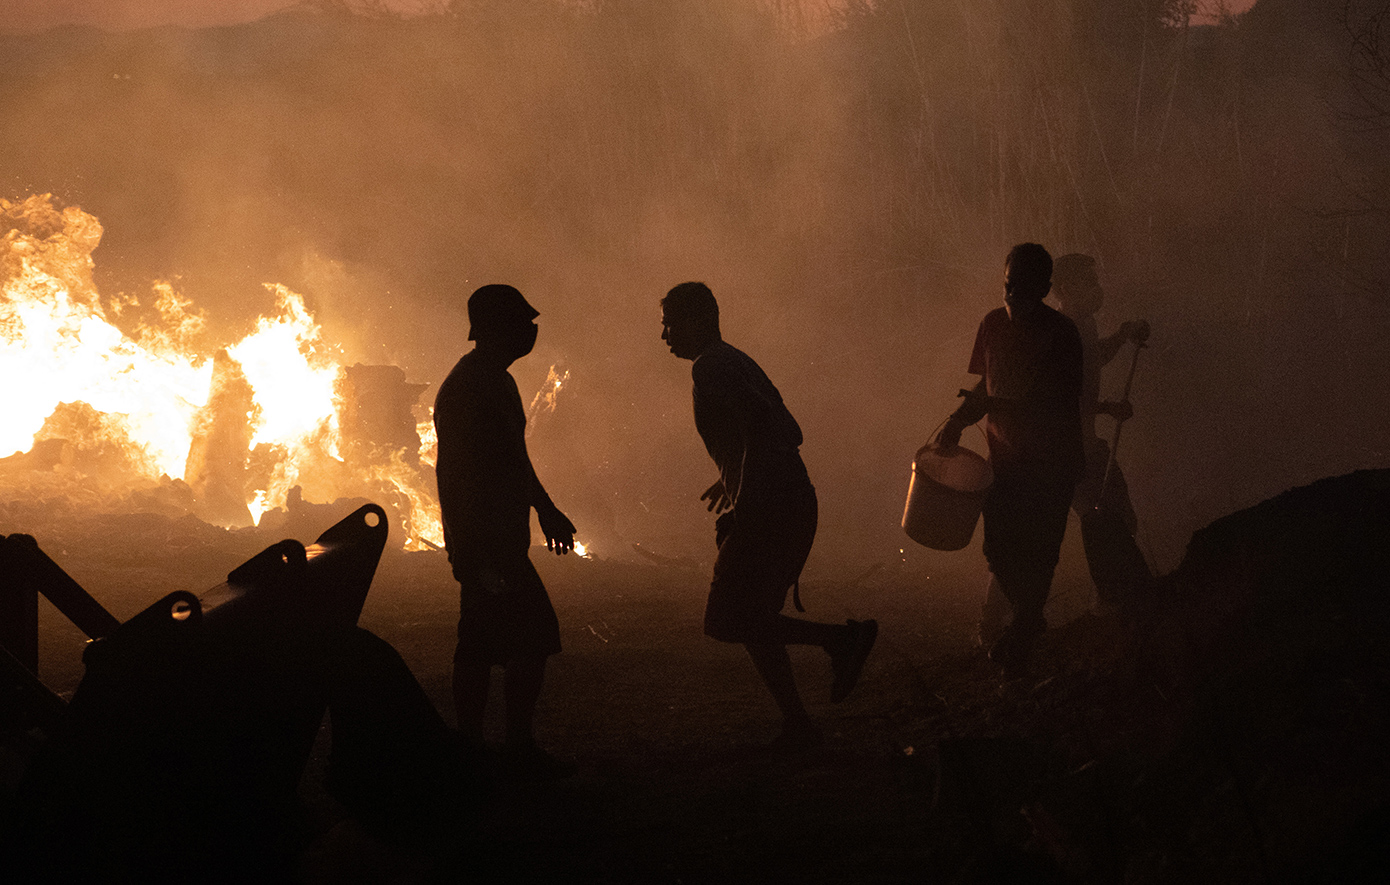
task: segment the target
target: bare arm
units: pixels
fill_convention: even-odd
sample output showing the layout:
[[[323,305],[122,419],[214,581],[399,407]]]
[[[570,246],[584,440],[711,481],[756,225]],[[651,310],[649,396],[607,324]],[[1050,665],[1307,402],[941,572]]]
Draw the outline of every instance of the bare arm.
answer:
[[[935,441],[937,447],[950,448],[959,444],[960,435],[965,428],[979,421],[988,414],[991,398],[987,395],[983,377],[972,390],[962,390],[963,402],[948,419]]]
[[[531,485],[531,502],[537,513],[539,523],[546,541],[546,548],[560,555],[570,552],[574,547],[575,525],[556,506],[542,485],[531,464],[528,453],[526,460]]]

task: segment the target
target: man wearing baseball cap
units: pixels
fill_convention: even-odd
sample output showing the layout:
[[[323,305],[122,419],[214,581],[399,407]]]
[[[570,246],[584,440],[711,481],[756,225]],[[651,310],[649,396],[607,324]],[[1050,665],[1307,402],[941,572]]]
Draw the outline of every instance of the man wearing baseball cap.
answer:
[[[533,720],[548,657],[560,651],[559,624],[545,588],[529,558],[531,508],[536,510],[548,549],[562,555],[573,549],[575,526],[553,503],[534,472],[525,444],[525,409],[508,366],[532,351],[538,334],[537,312],[516,288],[506,285],[486,285],[474,291],[467,305],[473,350],[463,355],[440,387],[433,411],[438,440],[437,478],[445,545],[455,578],[460,582],[460,616],[453,674],[453,690],[459,726],[465,735],[481,742],[492,667],[504,667],[506,739],[502,758],[507,771],[525,779],[551,779],[572,774],[572,767],[540,749],[534,741]]]

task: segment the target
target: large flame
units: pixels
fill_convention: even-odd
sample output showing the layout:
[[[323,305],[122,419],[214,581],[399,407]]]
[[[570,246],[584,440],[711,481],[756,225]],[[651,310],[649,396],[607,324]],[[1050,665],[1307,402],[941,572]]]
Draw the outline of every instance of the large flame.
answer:
[[[226,350],[239,365],[254,390],[260,415],[251,444],[292,445],[327,428],[336,429],[335,387],[341,371],[339,364],[331,358],[321,340],[321,331],[308,312],[302,297],[280,284],[266,286],[275,294],[280,315],[272,318],[261,317],[254,332]]]
[[[127,336],[108,317],[138,305],[133,298],[104,307],[92,279],[92,254],[103,232],[98,219],[74,206],[59,211],[48,194],[13,203],[0,199],[0,375],[8,381],[0,398],[0,454],[29,451],[49,422],[48,435],[85,433],[79,444],[120,446],[123,466],[145,481],[183,480],[194,449],[202,447],[205,462],[231,457],[233,474],[248,478],[233,490],[250,521],[287,502],[288,491],[298,484],[317,500],[359,494],[394,497],[409,549],[442,543],[436,504],[420,472],[395,451],[376,463],[349,468],[340,456],[337,391],[343,370],[301,296],[278,284],[268,286],[276,300],[277,315],[260,319],[254,331],[238,342],[221,347],[205,341],[205,318],[168,283],[156,283],[151,298],[158,319]],[[228,441],[209,441],[210,412],[231,402],[233,424],[244,424]],[[249,389],[249,404],[236,397],[236,384]]]
[[[0,452],[25,451],[59,402],[84,402],[99,412],[119,415],[129,441],[139,448],[151,471],[180,478],[188,451],[188,422],[207,399],[211,365],[159,346],[170,339],[147,334],[145,344],[131,340],[108,321],[90,282],[91,252],[99,240],[102,229],[95,218],[71,207],[56,218],[40,219],[62,229],[42,239],[14,228],[6,232],[0,254],[0,377],[5,378],[3,421],[0,425]],[[0,213],[20,215],[26,209],[34,214],[54,213],[44,198],[35,197],[17,207],[0,199]],[[165,296],[162,306],[181,314],[178,301]]]

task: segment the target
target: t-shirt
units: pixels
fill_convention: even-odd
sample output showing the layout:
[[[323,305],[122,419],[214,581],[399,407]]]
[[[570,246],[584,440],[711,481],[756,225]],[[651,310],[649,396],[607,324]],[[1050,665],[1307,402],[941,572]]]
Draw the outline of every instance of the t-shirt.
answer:
[[[798,449],[803,439],[800,427],[783,402],[780,392],[751,357],[721,340],[705,350],[692,364],[694,412],[696,427],[719,471],[727,495],[736,508],[745,511],[773,509],[787,491],[809,486],[809,479]]]
[[[433,416],[438,438],[437,479],[446,546],[452,562],[457,552],[467,548],[472,556],[525,555],[530,546],[530,514],[534,477],[525,443],[526,416],[517,386],[509,372],[477,359],[473,350],[461,358],[439,388]]]
[[[1063,481],[1078,479],[1084,470],[1080,413],[1083,369],[1082,346],[1075,323],[1045,303],[1029,317],[1012,320],[1003,306],[988,313],[980,324],[968,371],[983,376],[991,404],[986,426],[991,461],[995,469],[1022,469],[1033,475]]]

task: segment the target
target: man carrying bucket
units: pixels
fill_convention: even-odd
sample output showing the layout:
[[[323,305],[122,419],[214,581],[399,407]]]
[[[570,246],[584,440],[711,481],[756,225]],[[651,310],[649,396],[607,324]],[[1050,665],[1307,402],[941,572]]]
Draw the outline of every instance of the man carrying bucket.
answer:
[[[1055,261],[1053,294],[1058,300],[1062,312],[1076,324],[1083,346],[1083,385],[1081,403],[1082,434],[1086,460],[1086,472],[1076,491],[1072,506],[1079,516],[1083,543],[1090,573],[1102,604],[1115,605],[1139,603],[1153,576],[1133,537],[1138,523],[1123,474],[1114,460],[1111,445],[1097,435],[1095,417],[1101,413],[1115,419],[1116,429],[1133,415],[1127,394],[1118,403],[1099,400],[1101,369],[1116,357],[1125,343],[1135,343],[1135,360],[1149,335],[1149,324],[1142,320],[1124,322],[1115,333],[1100,339],[1095,318],[1105,299],[1098,279],[1093,256],[1076,253],[1061,256]]]
[[[772,748],[792,752],[817,746],[823,738],[801,701],[786,647],[795,644],[819,646],[830,656],[833,673],[830,700],[839,703],[855,685],[878,633],[875,620],[851,621],[839,626],[781,615],[788,589],[797,584],[814,539],[818,515],[817,498],[798,450],[803,434],[774,385],[752,358],[722,340],[715,297],[704,283],[690,282],[673,287],[662,301],[662,338],[676,357],[692,361],[695,425],[721,476],[701,497],[716,514],[716,557],[705,614],[704,633],[718,641],[743,644],[783,715],[783,727]]]
[[[983,503],[984,547],[993,582],[1013,609],[1012,622],[990,649],[990,658],[1009,671],[1017,671],[1046,624],[1043,615],[1076,484],[1084,473],[1080,412],[1083,366],[1081,339],[1073,322],[1043,302],[1051,286],[1053,261],[1045,248],[1033,242],[1016,245],[1005,260],[1004,307],[989,312],[980,323],[968,370],[982,379],[942,428],[935,443],[946,450],[957,446],[963,429],[984,418],[994,480]]]

